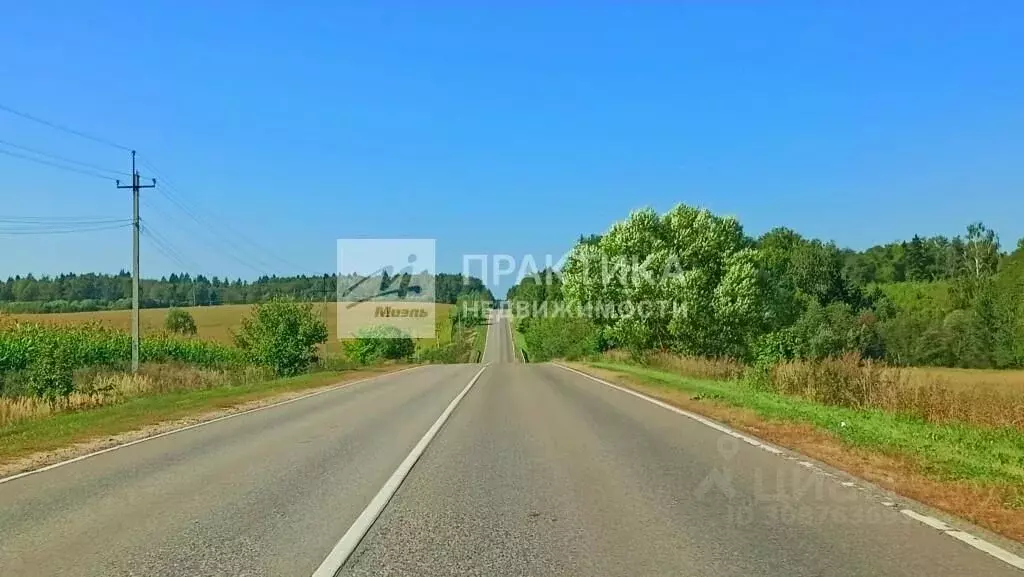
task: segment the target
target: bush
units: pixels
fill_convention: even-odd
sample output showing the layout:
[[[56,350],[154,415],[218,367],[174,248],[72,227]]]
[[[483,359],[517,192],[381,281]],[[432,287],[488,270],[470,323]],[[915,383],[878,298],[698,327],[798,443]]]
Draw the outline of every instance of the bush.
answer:
[[[363,364],[367,364],[383,360],[395,360],[406,359],[412,356],[415,351],[414,341],[404,332],[393,326],[379,325],[360,330],[356,338],[344,344],[344,350],[349,358]]]
[[[271,367],[277,375],[294,375],[304,371],[317,361],[317,345],[326,342],[329,333],[325,324],[314,312],[312,304],[279,299],[275,299],[267,303],[254,305],[252,313],[243,319],[241,329],[235,336],[236,343],[251,363]]]
[[[529,317],[519,320],[518,328],[523,335],[531,357],[531,362],[537,362],[560,358],[575,360],[598,353],[602,347],[598,328],[588,318],[568,317]]]
[[[197,335],[197,327],[194,319],[190,313],[184,310],[176,308],[172,308],[168,310],[164,323],[164,328],[169,332],[183,335],[192,336]]]

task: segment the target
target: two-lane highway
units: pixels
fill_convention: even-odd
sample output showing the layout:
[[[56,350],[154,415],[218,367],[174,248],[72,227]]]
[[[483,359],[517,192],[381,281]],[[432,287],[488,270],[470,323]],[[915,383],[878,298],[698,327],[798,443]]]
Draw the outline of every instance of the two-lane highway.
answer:
[[[862,492],[657,405],[553,365],[516,364],[507,319],[492,317],[483,373],[458,404],[340,569],[340,575],[478,576],[565,575],[596,577],[653,575],[760,576],[1020,576],[1011,566],[883,505]],[[0,484],[0,575],[274,575],[307,577],[325,562],[420,440],[481,369],[481,365],[424,367],[364,382],[304,400],[204,426]]]

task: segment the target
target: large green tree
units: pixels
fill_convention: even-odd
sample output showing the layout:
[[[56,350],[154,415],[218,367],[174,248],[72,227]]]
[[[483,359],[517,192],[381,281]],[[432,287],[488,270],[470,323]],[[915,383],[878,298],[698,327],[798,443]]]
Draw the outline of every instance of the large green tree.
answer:
[[[704,209],[679,205],[662,216],[649,209],[634,212],[625,220],[615,224],[596,242],[578,244],[568,258],[563,271],[563,293],[570,302],[585,309],[613,312],[598,318],[611,342],[636,350],[669,349],[686,354],[744,356],[753,333],[763,324],[762,294],[755,251],[735,218],[717,216]]]

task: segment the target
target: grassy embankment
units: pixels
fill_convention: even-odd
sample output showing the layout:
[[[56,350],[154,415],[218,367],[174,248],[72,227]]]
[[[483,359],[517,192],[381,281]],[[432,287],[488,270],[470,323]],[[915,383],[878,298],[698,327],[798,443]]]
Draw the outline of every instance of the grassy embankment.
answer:
[[[579,368],[728,424],[850,472],[876,484],[970,520],[1012,538],[1024,541],[1024,371],[865,368],[838,361],[824,369],[793,365],[781,368],[760,386],[741,376],[744,368],[728,362],[663,357],[643,366],[608,355],[598,361],[575,365]],[[860,387],[857,400],[835,394]]]
[[[147,374],[145,369],[139,378],[124,374],[116,385],[126,397],[114,404],[104,404],[84,410],[67,411],[11,421],[0,427],[0,465],[40,451],[46,451],[139,429],[162,422],[197,417],[239,405],[370,376],[402,367],[390,366],[344,371],[324,371],[289,378],[236,383],[216,382],[188,370],[177,381],[176,388],[160,391],[146,390]],[[167,370],[165,366],[152,370]],[[154,379],[150,382],[169,382]]]

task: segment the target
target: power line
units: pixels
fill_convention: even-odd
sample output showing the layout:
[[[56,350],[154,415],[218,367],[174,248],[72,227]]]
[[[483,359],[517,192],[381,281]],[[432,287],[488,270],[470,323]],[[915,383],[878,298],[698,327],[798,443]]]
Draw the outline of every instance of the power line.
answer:
[[[116,179],[91,171],[64,165],[49,161],[14,152],[0,148],[0,154],[5,154],[12,157],[18,158],[64,170],[81,174],[109,181]]]
[[[220,253],[247,268],[261,275],[266,274],[269,269],[266,263],[255,265],[243,256],[239,256],[237,252],[221,250]],[[198,223],[201,227],[204,226],[198,216],[183,205],[176,204],[177,208],[181,210]],[[147,207],[155,211],[172,221],[176,220],[166,213],[159,209],[158,205],[152,202],[147,202]],[[212,230],[205,230],[205,232],[211,233],[211,236],[218,236]],[[222,244],[231,245],[230,241]],[[175,199],[171,202],[177,202]],[[168,197],[169,201],[172,198]]]
[[[71,216],[63,217],[59,216],[55,217],[0,215],[0,223],[20,224],[40,226],[49,224],[54,225],[97,224],[106,224],[130,222],[130,219],[121,219],[110,217],[87,217]]]
[[[184,256],[182,252],[175,248],[171,242],[165,237],[159,233],[150,225],[144,221],[142,225],[142,231],[144,235],[149,240],[167,257],[183,267],[184,271],[192,270],[196,272],[200,272],[200,267],[194,262]]]
[[[0,143],[5,145],[38,155],[45,156],[61,162],[74,164],[85,167],[98,172],[105,172],[121,176],[132,176],[125,172],[106,168],[69,158],[57,155],[40,150],[15,143],[6,140],[0,139]]]
[[[130,151],[131,149],[106,139],[102,138],[59,124],[16,110],[6,105],[0,104],[0,109],[20,117],[42,124],[51,128],[71,134],[102,144],[125,151]]]
[[[185,272],[191,270],[198,273],[199,268],[186,262],[179,252],[169,245],[164,243],[158,236],[154,235],[153,231],[149,227],[143,226],[143,236],[150,242],[157,251],[182,268],[180,269]]]
[[[218,219],[217,223],[212,223],[188,208],[179,189],[154,166],[143,158],[139,158],[139,162],[162,180],[163,186],[160,192],[198,224],[227,244],[234,246],[240,252],[247,253],[269,270],[273,268],[258,255],[266,255],[279,263],[298,270],[320,275],[319,271],[315,273],[306,268],[282,257],[268,248],[257,243],[229,225],[227,219]],[[218,229],[225,229],[231,233],[230,235],[224,234]],[[236,237],[242,241],[241,245],[231,237]]]
[[[113,225],[78,227],[72,227],[57,229],[20,229],[6,230],[0,227],[0,235],[9,236],[32,235],[43,235],[62,234],[92,232],[125,228],[131,226],[131,222]]]

